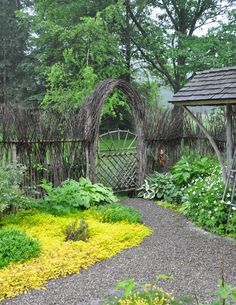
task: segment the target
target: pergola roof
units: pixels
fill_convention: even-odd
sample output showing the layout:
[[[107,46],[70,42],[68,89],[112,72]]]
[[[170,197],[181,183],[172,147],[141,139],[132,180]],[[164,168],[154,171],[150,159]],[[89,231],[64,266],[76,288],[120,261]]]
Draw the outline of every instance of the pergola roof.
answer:
[[[184,86],[180,91],[175,94],[170,102],[178,106],[188,106],[211,105],[219,105],[236,104],[236,67],[231,67],[218,69],[214,69],[198,72],[189,83]]]

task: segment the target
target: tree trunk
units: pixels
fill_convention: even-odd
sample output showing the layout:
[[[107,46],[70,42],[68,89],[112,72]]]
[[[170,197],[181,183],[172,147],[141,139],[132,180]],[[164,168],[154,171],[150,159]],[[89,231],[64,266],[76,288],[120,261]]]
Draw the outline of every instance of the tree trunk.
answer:
[[[125,18],[126,24],[124,32],[123,31],[124,39],[125,50],[126,68],[127,70],[124,77],[125,80],[130,83],[131,81],[131,35],[131,28],[129,10],[130,12],[130,0],[125,0],[125,11],[126,13]]]

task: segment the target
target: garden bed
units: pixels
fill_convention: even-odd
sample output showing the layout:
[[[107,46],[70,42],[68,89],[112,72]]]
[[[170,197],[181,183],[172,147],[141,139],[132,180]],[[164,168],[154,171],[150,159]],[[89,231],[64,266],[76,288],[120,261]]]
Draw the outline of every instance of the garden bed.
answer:
[[[20,212],[15,216],[5,217],[2,223],[5,228],[13,228],[24,231],[27,235],[40,241],[41,253],[38,257],[22,263],[14,263],[0,270],[0,300],[18,295],[18,294],[25,293],[31,288],[42,289],[47,280],[60,277],[79,272],[81,269],[85,269],[97,262],[111,257],[124,249],[138,245],[146,237],[151,234],[151,230],[140,224],[130,224],[125,222],[113,223],[101,223],[90,211],[80,212],[64,216],[55,216],[32,210]],[[81,241],[65,241],[65,237],[63,229],[74,221],[83,218],[85,218],[89,226],[90,237],[87,242]]]

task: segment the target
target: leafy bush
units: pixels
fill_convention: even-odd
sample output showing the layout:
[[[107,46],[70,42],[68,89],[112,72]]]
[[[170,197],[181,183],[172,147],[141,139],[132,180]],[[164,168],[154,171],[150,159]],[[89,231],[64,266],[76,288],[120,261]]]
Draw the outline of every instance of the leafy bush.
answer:
[[[103,222],[113,223],[123,221],[125,221],[129,223],[142,223],[141,214],[133,208],[119,204],[112,204],[108,205],[102,206],[97,207],[94,209],[99,219]]]
[[[184,214],[190,217],[193,222],[202,227],[215,233],[222,234],[226,233],[236,236],[235,225],[236,227],[236,215],[235,208],[233,208],[229,211],[230,207],[226,205],[221,202],[224,186],[219,168],[215,168],[211,173],[210,176],[204,177],[205,178],[200,177],[192,181],[192,183],[185,189],[183,199],[183,204],[181,210]],[[230,197],[229,192],[226,196]],[[228,213],[229,215],[229,222],[228,219]]]
[[[214,167],[216,166],[216,161],[207,157],[201,158],[203,157],[191,156],[182,156],[180,160],[174,165],[171,171],[174,176],[174,180],[175,184],[180,186],[184,186],[191,182],[194,178],[201,176],[203,177],[209,175]]]
[[[133,278],[122,282],[117,285],[116,290],[112,290],[105,300],[98,303],[101,305],[139,305],[184,305],[188,304],[197,305],[205,305],[198,302],[197,294],[194,298],[191,296],[185,295],[177,299],[174,298],[172,293],[168,293],[166,292],[155,284],[148,284],[138,285]],[[223,280],[219,281],[217,294],[218,296],[216,300],[208,305],[226,305],[235,304],[236,298],[236,287],[228,284]],[[162,279],[175,279],[171,276],[161,275],[157,277],[157,280]],[[121,288],[124,291],[120,291]]]
[[[11,209],[14,210],[19,208],[25,206],[28,201],[26,197],[23,194],[20,188],[20,184],[22,180],[24,174],[25,168],[20,165],[16,163],[9,165],[6,167],[1,167],[0,170],[0,218],[3,213]]]
[[[0,232],[0,269],[12,263],[18,262],[22,262],[34,257],[38,256],[40,252],[39,242],[29,237],[24,233],[20,231],[13,229],[2,229]]]
[[[142,197],[146,199],[151,199],[155,198],[161,200],[163,200],[169,203],[176,203],[180,202],[182,195],[182,190],[176,185],[174,181],[175,181],[174,176],[170,173],[161,173],[155,172],[155,173],[147,177],[144,184],[141,188],[139,193],[138,194],[139,197]]]
[[[64,231],[64,233],[66,236],[66,241],[86,241],[90,238],[89,237],[88,223],[82,219],[80,220],[80,224],[78,227],[77,221],[75,221],[70,225],[68,225]]]
[[[104,303],[100,303],[101,305],[105,304],[114,305],[138,305],[136,304],[145,305],[155,305],[153,304],[162,305],[170,305],[174,299],[173,295],[164,291],[164,290],[158,287],[154,284],[150,284],[138,285],[133,279],[120,282],[115,289],[122,289],[124,293],[120,293],[118,290],[114,290],[112,294],[107,296]],[[169,278],[167,275],[165,278]]]
[[[44,198],[44,202],[40,201],[38,207],[39,209],[41,204],[41,209],[50,212],[54,214],[63,214],[63,212],[70,212],[77,208],[83,209],[87,209],[98,205],[116,203],[117,199],[113,194],[111,189],[100,184],[92,184],[89,180],[81,177],[79,181],[71,180],[67,180],[62,183],[59,187],[53,188],[52,184],[41,184],[41,187],[48,193]]]

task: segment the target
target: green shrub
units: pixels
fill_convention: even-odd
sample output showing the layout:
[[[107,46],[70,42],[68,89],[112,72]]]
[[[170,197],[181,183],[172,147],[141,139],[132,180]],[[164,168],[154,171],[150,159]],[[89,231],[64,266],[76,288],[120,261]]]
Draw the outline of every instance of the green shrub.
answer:
[[[125,221],[129,223],[142,223],[142,221],[141,214],[133,208],[119,204],[109,204],[111,205],[100,206],[94,209],[96,213],[98,218],[103,222],[113,223],[116,222]]]
[[[216,161],[207,157],[201,158],[203,157],[191,156],[182,156],[180,160],[174,165],[171,171],[174,176],[174,180],[175,184],[180,186],[184,186],[191,182],[194,178],[196,178],[200,176],[203,177],[209,175],[214,167],[217,165]]]
[[[3,167],[1,167],[0,170],[0,218],[3,213],[10,210],[15,210],[19,208],[24,207],[28,202],[27,198],[24,196],[20,188],[20,184],[22,180],[24,174],[25,168],[20,165],[16,163]]]
[[[89,234],[88,223],[82,219],[81,218],[80,223],[78,227],[77,221],[73,222],[72,224],[67,226],[64,231],[64,233],[66,236],[66,241],[87,241],[89,238]]]
[[[79,181],[71,180],[67,180],[62,183],[59,187],[53,188],[52,184],[41,184],[41,187],[48,193],[44,198],[44,202],[40,201],[33,205],[42,210],[56,214],[61,214],[71,212],[76,209],[87,209],[97,205],[116,203],[117,199],[113,194],[111,189],[100,184],[92,184],[89,180],[81,177]]]
[[[224,184],[222,180],[221,173],[219,167],[213,170],[209,176],[205,177],[200,177],[193,180],[191,184],[185,189],[183,199],[183,204],[181,210],[184,214],[191,218],[194,223],[206,229],[215,233],[222,234],[228,233],[228,234],[236,236],[235,225],[236,227],[236,215],[235,208],[231,208],[221,202],[224,188]],[[226,196],[230,197],[229,192]],[[227,220],[229,215],[229,221]]]
[[[170,203],[177,203],[181,201],[182,193],[182,192],[181,188],[174,183],[174,176],[170,173],[162,173],[154,172],[154,173],[146,178],[144,184],[141,188],[139,193],[138,194],[139,197],[142,197],[146,199],[153,199],[155,198]]]
[[[13,229],[1,229],[0,232],[0,269],[12,263],[19,262],[23,262],[31,258],[38,256],[40,252],[39,242],[29,237],[23,232]]]
[[[198,297],[197,295],[193,297],[192,296],[184,295],[176,300],[173,296],[173,293],[167,293],[162,289],[158,287],[156,283],[138,285],[133,278],[125,281],[120,282],[115,289],[110,291],[109,295],[108,295],[98,304],[103,305],[144,305],[184,305],[188,304],[193,305],[205,305],[198,302]],[[208,305],[231,305],[235,304],[236,298],[236,287],[226,283],[224,280],[220,280],[218,286],[217,295],[217,299]],[[161,275],[157,276],[157,280],[162,279],[175,279],[171,276]]]
[[[121,282],[117,285],[116,290],[113,290],[111,294],[105,297],[104,301],[98,304],[105,305],[105,304],[114,305],[155,305],[153,304],[168,305],[173,304],[174,298],[172,294],[165,291],[154,284],[148,284],[140,285],[136,283],[134,279],[129,279]],[[169,278],[167,275],[165,278]]]

